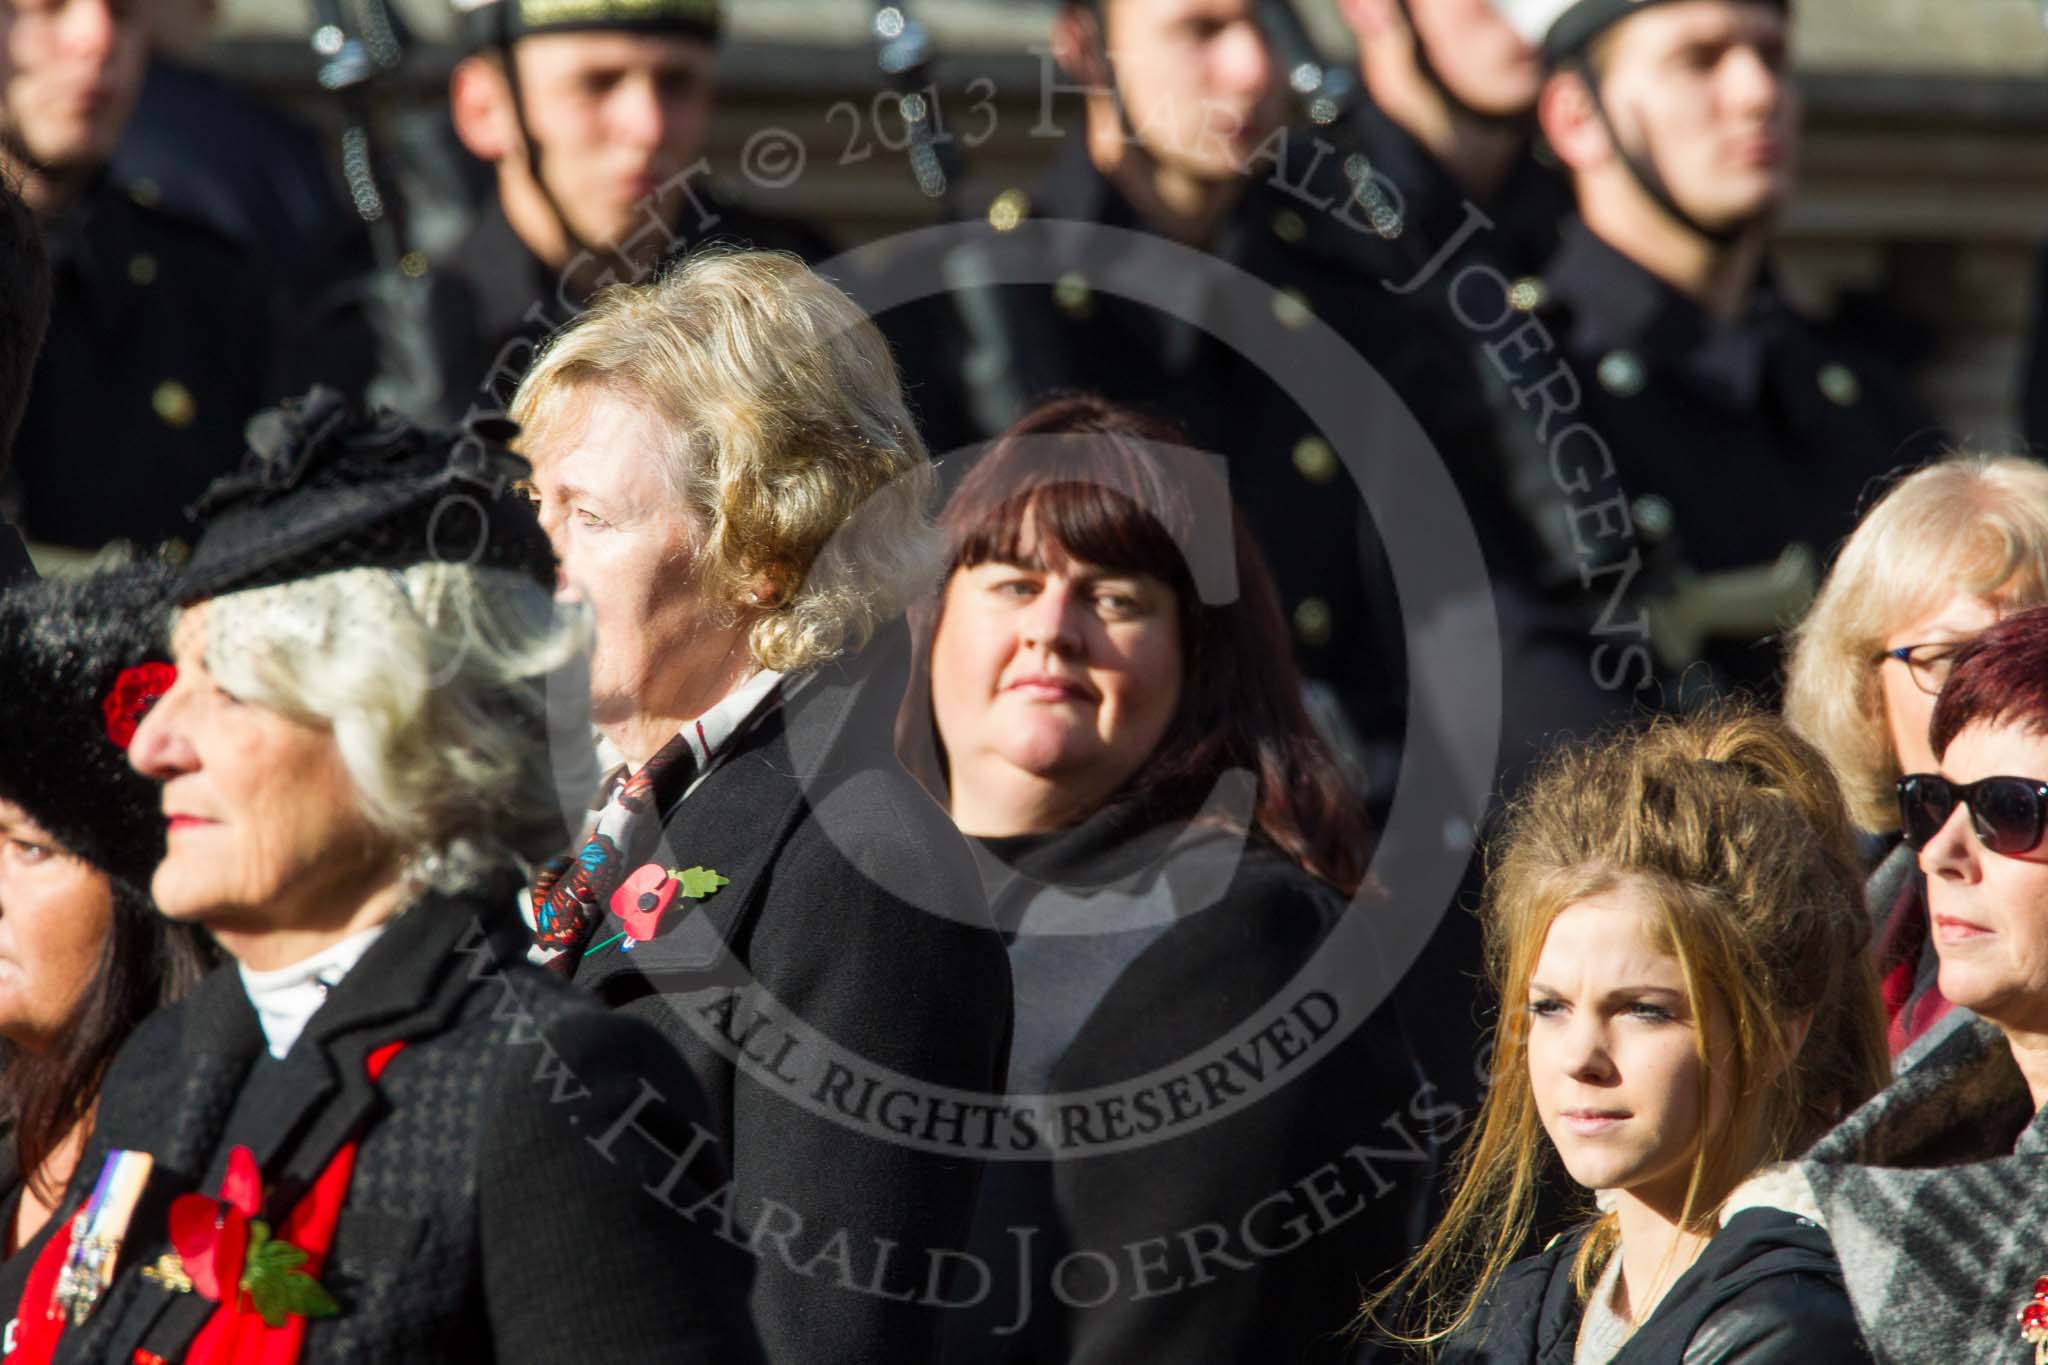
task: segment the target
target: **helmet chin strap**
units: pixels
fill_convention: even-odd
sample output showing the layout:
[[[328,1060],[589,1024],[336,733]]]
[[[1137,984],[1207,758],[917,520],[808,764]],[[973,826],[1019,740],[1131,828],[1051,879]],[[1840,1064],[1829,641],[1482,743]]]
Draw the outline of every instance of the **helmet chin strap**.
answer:
[[[1576,72],[1587,90],[1594,111],[1618,159],[1639,188],[1673,221],[1707,242],[1720,247],[1732,246],[1766,223],[1770,211],[1763,209],[1718,228],[1705,224],[1678,204],[1654,162],[1654,150],[1646,143],[1640,151],[1627,146],[1621,138],[1600,91],[1598,80],[1589,62],[1583,55],[1572,58],[1567,66]]]
[[[500,56],[514,118],[522,143],[528,174],[561,231],[568,250],[568,261],[573,262],[586,253],[595,258],[596,252],[581,240],[543,174],[541,148],[531,131],[515,57],[511,20],[513,0],[502,0],[497,6],[498,22],[495,45]]]
[[[1425,80],[1457,117],[1500,131],[1533,131],[1534,109],[1510,113],[1491,113],[1474,107],[1453,90],[1432,60],[1413,13],[1411,0],[1395,0],[1408,29],[1414,63]]]

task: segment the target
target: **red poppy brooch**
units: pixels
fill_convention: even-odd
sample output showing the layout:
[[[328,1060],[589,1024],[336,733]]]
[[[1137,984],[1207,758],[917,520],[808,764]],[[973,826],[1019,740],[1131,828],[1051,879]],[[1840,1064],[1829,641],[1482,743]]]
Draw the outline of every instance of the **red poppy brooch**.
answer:
[[[272,1234],[270,1227],[255,1216],[261,1202],[261,1177],[252,1154],[247,1147],[236,1146],[230,1153],[218,1201],[201,1194],[185,1194],[173,1201],[169,1213],[170,1236],[176,1251],[144,1274],[175,1290],[188,1290],[211,1302],[229,1302],[240,1312],[246,1302],[270,1328],[282,1327],[288,1316],[325,1317],[338,1313],[338,1305],[317,1279],[302,1268],[310,1252]]]
[[[711,896],[731,881],[714,869],[697,866],[686,869],[663,868],[658,864],[647,864],[628,876],[613,893],[609,907],[618,915],[625,928],[586,951],[587,958],[617,943],[621,952],[630,952],[635,944],[651,940],[658,933],[662,918],[678,898],[700,901]]]
[[[2032,1297],[2019,1314],[2022,1341],[2035,1346],[2035,1365],[2048,1365],[2048,1276],[2043,1276],[2035,1281]]]
[[[124,751],[131,745],[137,730],[151,708],[171,689],[177,678],[176,668],[167,662],[152,661],[125,668],[117,677],[102,702],[107,734],[111,742]]]

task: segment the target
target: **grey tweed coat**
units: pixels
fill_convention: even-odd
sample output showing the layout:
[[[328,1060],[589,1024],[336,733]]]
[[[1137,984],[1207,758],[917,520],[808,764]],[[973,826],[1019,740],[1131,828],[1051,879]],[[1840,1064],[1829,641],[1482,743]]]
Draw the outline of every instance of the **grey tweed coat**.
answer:
[[[1876,1360],[1887,1365],[2032,1365],[2036,1352],[2020,1338],[2017,1317],[2048,1268],[2048,1116],[2038,1115],[2002,1034],[1982,1019],[1965,1015],[1889,1086],[1813,1147],[1801,1166],[1824,1213],[1858,1319]]]
[[[139,1273],[168,1249],[168,1203],[181,1192],[218,1192],[230,1148],[248,1146],[262,1173],[264,1218],[275,1226],[353,1133],[363,1134],[323,1279],[342,1311],[309,1324],[301,1360],[307,1365],[552,1365],[569,1360],[650,1365],[759,1365],[758,1346],[744,1312],[751,1261],[738,1249],[649,1196],[658,1182],[676,1182],[668,1197],[684,1207],[727,1179],[716,1149],[691,1145],[706,1104],[681,1062],[649,1027],[604,1011],[558,978],[526,963],[509,884],[477,897],[430,895],[396,919],[322,1004],[284,1060],[272,1059],[234,965],[219,968],[179,1004],[152,1016],[122,1050],[102,1091],[98,1126],[57,1218],[66,1218],[91,1186],[109,1147],[150,1151],[156,1161],[105,1299],[58,1347],[61,1363],[180,1359],[215,1307],[195,1293],[175,1293]],[[406,1046],[374,1085],[366,1075],[367,1054],[393,1040]]]

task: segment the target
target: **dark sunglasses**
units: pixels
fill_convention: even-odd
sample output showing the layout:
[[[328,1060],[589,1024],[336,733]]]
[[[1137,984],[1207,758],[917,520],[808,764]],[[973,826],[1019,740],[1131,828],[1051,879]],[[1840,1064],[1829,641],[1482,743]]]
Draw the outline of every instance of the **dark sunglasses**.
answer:
[[[1935,774],[1921,773],[1905,775],[1896,783],[1900,820],[1905,843],[1917,850],[1924,848],[1944,826],[1959,803],[1968,806],[1976,836],[1986,849],[2004,855],[2020,855],[2040,845],[2048,815],[2048,782],[2018,776],[1992,776],[1961,785]]]

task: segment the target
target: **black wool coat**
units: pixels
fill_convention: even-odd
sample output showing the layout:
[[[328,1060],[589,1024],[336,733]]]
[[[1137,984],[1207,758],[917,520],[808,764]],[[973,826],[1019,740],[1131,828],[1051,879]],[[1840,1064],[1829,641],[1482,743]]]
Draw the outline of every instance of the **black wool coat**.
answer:
[[[1735,1213],[1622,1348],[1611,1365],[1865,1365],[1872,1359],[1860,1336],[1828,1234],[1813,1221],[1780,1208],[1757,1207]],[[1439,1365],[1571,1365],[1583,1311],[1571,1282],[1571,1269],[1585,1232],[1559,1237],[1542,1253],[1511,1265],[1469,1324],[1451,1339],[1438,1359]]]
[[[712,1129],[732,1165],[736,1196],[719,1211],[758,1253],[754,1312],[769,1358],[781,1365],[914,1365],[929,1358],[961,1265],[982,1167],[977,1131],[959,1124],[960,1105],[1000,1097],[1011,1019],[1010,974],[966,846],[946,815],[904,771],[893,754],[893,722],[907,675],[906,633],[898,626],[855,657],[785,682],[784,701],[737,736],[694,792],[659,792],[666,813],[659,858],[674,868],[707,867],[730,881],[701,902],[678,901],[655,937],[621,953],[615,914],[595,930],[574,978],[608,1004],[653,1023],[686,1059],[714,1106]]]
[[[1419,1066],[1376,966],[1373,936],[1340,936],[1391,910],[1381,901],[1353,905],[1264,841],[1114,806],[1059,834],[977,841],[991,906],[1008,938],[1019,1003],[1010,1071],[1016,1102],[1045,1095],[1041,1142],[1029,1157],[992,1166],[978,1217],[975,1252],[997,1269],[989,1300],[953,1324],[947,1359],[957,1365],[1058,1361],[1094,1365],[1153,1359],[1183,1365],[1292,1365],[1348,1359],[1361,1288],[1390,1276],[1420,1238],[1441,1152],[1464,1118]]]
[[[265,1218],[274,1228],[353,1132],[363,1134],[322,1282],[341,1306],[339,1315],[310,1322],[301,1359],[308,1362],[542,1362],[577,1360],[756,1364],[761,1357],[742,1311],[750,1264],[737,1248],[663,1207],[646,1187],[674,1178],[679,1201],[719,1187],[725,1175],[709,1143],[689,1151],[704,1100],[677,1059],[645,1026],[610,1014],[524,959],[510,884],[476,898],[429,895],[398,917],[330,994],[283,1060],[272,1058],[235,966],[215,970],[182,1002],[150,1018],[120,1053],[103,1088],[96,1130],[56,1219],[66,1219],[91,1190],[109,1148],[152,1152],[155,1168],[127,1231],[115,1280],[86,1323],[65,1331],[59,1361],[131,1361],[139,1350],[178,1360],[217,1306],[195,1293],[177,1293],[140,1274],[169,1249],[167,1207],[182,1192],[218,1196],[231,1147],[247,1146],[261,1169]],[[374,1085],[366,1077],[367,1055],[396,1039],[406,1043]],[[661,1149],[693,1158],[683,1168]]]

